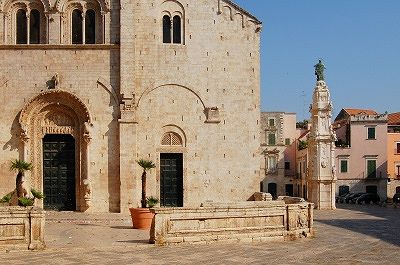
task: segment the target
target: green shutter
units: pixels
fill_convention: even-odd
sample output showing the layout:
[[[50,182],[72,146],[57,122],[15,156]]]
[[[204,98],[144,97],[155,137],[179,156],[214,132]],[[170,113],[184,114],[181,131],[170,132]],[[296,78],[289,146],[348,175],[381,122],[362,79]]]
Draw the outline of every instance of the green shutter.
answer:
[[[341,172],[344,173],[348,172],[348,161],[346,160],[341,160]]]
[[[368,130],[368,139],[373,139],[377,138],[375,136],[375,127],[369,127]]]
[[[268,144],[271,145],[275,145],[276,143],[275,135],[274,133],[270,133],[268,136]]]
[[[370,178],[376,178],[376,160],[367,160],[367,177]]]

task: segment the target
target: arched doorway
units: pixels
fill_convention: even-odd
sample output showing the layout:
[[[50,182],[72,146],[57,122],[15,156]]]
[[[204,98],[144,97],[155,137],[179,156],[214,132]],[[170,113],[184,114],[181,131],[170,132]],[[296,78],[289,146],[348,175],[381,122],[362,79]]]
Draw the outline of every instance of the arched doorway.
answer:
[[[45,197],[44,200],[44,208],[46,209],[65,210],[72,211],[76,209],[75,180],[75,140],[72,135],[62,134],[46,134],[43,139],[43,189]]]
[[[74,210],[85,211],[91,206],[91,187],[89,153],[89,148],[92,127],[91,120],[87,107],[78,97],[66,91],[56,89],[44,92],[30,100],[21,111],[19,119],[21,127],[21,137],[23,149],[23,160],[33,163],[33,169],[27,177],[30,186],[43,192],[47,199],[42,202],[45,207],[62,210]]]

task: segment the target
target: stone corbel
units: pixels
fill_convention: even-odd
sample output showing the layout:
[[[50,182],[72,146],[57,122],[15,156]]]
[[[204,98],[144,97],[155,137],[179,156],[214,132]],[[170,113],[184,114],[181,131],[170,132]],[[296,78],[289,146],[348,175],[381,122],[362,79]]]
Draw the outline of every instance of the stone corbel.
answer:
[[[134,94],[127,96],[126,97],[124,93],[122,96],[122,102],[120,105],[121,118],[119,120],[120,123],[137,123],[136,115],[135,96]]]
[[[205,108],[205,111],[206,119],[205,123],[220,123],[220,115],[218,107],[208,107],[210,108]]]

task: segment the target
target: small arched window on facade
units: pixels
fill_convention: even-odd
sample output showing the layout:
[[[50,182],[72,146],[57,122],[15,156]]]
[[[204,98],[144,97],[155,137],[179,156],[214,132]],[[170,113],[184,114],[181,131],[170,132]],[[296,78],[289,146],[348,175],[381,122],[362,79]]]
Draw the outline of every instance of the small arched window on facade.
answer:
[[[164,134],[161,143],[161,145],[168,146],[181,146],[183,145],[182,140],[182,138],[177,134],[173,132],[168,132]]]
[[[33,9],[30,14],[30,30],[29,43],[32,44],[39,44],[40,42],[40,13],[38,10],[34,9]]]
[[[178,44],[182,43],[182,21],[180,16],[179,15],[175,15],[171,22],[171,17],[168,15],[164,15],[163,18],[163,43],[171,43]]]
[[[91,9],[86,11],[85,20],[85,43],[88,44],[95,44],[96,42],[96,25],[95,27],[96,21],[96,16],[95,11]]]
[[[169,15],[164,15],[163,18],[163,43],[171,43],[171,19]]]
[[[79,9],[74,9],[72,13],[72,44],[82,44],[83,42],[83,38],[82,25],[83,21],[82,16],[82,11],[78,10]]]
[[[19,9],[16,14],[16,43],[19,44],[27,44],[27,20],[26,11],[22,9]]]
[[[182,26],[181,25],[181,17],[177,15],[176,14],[173,18],[173,43],[178,44],[179,44],[183,41],[180,40],[182,39],[181,34],[182,34],[181,31]]]

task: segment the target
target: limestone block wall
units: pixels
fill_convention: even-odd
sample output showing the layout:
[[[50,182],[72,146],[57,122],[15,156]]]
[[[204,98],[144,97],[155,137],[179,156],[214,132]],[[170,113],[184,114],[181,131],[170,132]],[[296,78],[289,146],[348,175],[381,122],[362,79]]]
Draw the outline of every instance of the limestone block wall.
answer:
[[[7,115],[0,115],[0,143],[1,147],[0,152],[0,173],[2,180],[0,187],[0,194],[6,194],[15,188],[15,173],[9,171],[9,161],[18,158],[23,158],[23,150],[20,136],[21,130],[18,120],[21,111],[28,101],[43,92],[48,91],[48,84],[54,74],[58,73],[60,80],[59,88],[75,95],[86,105],[92,118],[93,128],[91,134],[92,139],[89,146],[90,160],[90,175],[92,179],[93,191],[93,210],[102,211],[119,211],[119,156],[118,123],[119,101],[117,97],[119,86],[119,51],[113,46],[95,46],[78,48],[74,46],[49,46],[38,48],[31,48],[27,46],[2,46],[0,50],[1,96],[0,112]],[[38,189],[42,189],[42,181],[41,176],[42,164],[35,164],[37,174],[35,178],[31,176],[35,172],[27,173],[27,184]],[[81,180],[76,179],[78,197]]]
[[[148,158],[158,162],[159,154],[165,151],[160,144],[163,128],[170,125],[181,131],[185,136],[185,144],[179,152],[184,152],[184,206],[197,206],[205,200],[219,201],[224,200],[235,201],[247,199],[259,188],[259,170],[258,163],[260,105],[259,98],[259,41],[258,24],[250,21],[249,17],[223,1],[220,14],[218,8],[218,1],[194,0],[179,1],[180,5],[170,3],[163,5],[163,1],[135,1],[134,16],[134,64],[134,93],[138,102],[136,115],[137,121],[135,132],[137,151],[136,158]],[[162,44],[162,20],[163,12],[176,8],[184,11],[182,44]],[[158,180],[159,168],[150,172],[148,183],[151,195],[158,196]],[[217,106],[219,113],[218,123],[206,123],[205,109]],[[141,169],[137,167],[134,187],[140,187],[140,179]],[[132,202],[138,203],[141,189],[136,189],[136,194]]]

